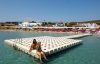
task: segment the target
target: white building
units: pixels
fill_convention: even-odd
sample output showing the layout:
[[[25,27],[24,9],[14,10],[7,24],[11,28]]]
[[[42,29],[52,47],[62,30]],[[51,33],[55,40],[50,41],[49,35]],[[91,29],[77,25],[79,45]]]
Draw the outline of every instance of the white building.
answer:
[[[97,26],[97,24],[95,23],[80,23],[76,25],[81,26],[92,28],[96,28]]]
[[[18,25],[22,28],[30,28],[38,26],[41,26],[42,23],[38,23],[28,22],[22,22],[22,23]]]

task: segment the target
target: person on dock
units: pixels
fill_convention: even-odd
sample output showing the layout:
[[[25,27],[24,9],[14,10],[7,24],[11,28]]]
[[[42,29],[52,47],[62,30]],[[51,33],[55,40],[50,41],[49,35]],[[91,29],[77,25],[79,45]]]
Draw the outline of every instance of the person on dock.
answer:
[[[45,53],[42,51],[41,46],[41,42],[39,42],[36,48],[37,54],[38,55],[41,62],[42,62],[42,58],[45,58],[43,59],[47,60]]]
[[[29,52],[31,52],[31,51],[36,49],[37,43],[36,39],[33,39],[33,41],[30,48]]]
[[[34,39],[29,51],[30,53],[32,50],[36,50],[37,55],[38,55],[41,62],[42,62],[42,58],[45,58],[43,59],[47,60],[45,53],[42,51],[41,46],[41,42],[39,42],[37,43],[36,39]]]

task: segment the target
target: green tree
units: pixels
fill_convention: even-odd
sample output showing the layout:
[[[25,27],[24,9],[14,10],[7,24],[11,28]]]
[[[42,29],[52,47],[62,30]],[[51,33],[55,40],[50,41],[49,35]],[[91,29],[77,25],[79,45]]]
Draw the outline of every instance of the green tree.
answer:
[[[49,24],[46,22],[42,22],[42,26],[47,26]]]

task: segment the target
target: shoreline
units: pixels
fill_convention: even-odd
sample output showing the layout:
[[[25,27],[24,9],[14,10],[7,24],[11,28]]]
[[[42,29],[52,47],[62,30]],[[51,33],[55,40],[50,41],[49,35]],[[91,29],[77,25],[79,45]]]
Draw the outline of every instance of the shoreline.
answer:
[[[59,34],[60,33],[72,35],[80,34],[84,34],[85,33],[77,32],[78,33],[74,32],[63,32],[59,31],[61,32],[53,31],[44,31],[32,30],[29,31],[25,30],[13,30],[11,29],[7,30],[3,29],[5,30],[0,30],[0,32],[32,32],[45,33],[58,33]],[[87,33],[87,32],[86,31],[86,33]]]

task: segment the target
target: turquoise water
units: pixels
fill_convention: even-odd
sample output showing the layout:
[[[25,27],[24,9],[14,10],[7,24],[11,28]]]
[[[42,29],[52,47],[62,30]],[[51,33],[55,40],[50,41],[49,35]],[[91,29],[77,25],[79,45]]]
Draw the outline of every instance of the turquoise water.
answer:
[[[100,64],[100,55],[99,57],[100,53],[100,37],[94,36],[90,36],[82,38],[79,39],[83,40],[82,44],[78,46],[76,46],[70,49],[65,50],[61,52],[48,56],[48,61],[45,61],[44,64]],[[28,37],[43,36],[67,36],[67,34],[65,33],[45,33],[47,32],[43,33],[39,32],[40,33],[34,32],[0,32],[0,64],[38,64],[38,61],[32,57],[20,51],[14,49],[8,45],[4,43],[4,40],[7,39],[17,38]]]

